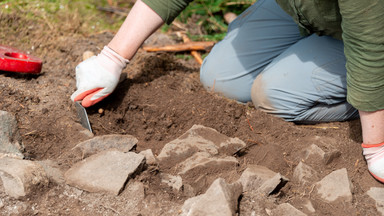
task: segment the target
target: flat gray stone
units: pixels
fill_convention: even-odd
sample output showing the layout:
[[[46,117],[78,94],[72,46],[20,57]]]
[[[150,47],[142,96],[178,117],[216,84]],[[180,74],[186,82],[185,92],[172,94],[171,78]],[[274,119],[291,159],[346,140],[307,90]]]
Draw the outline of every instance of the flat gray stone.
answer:
[[[93,138],[80,143],[73,148],[74,150],[78,149],[82,152],[83,158],[89,157],[91,155],[107,150],[114,149],[118,150],[122,152],[127,152],[133,149],[136,145],[138,141],[136,138],[130,135],[104,135],[102,136],[97,136]]]
[[[384,215],[384,188],[372,187],[367,192],[367,193],[371,198],[375,200],[376,204],[377,211]]]
[[[0,158],[5,157],[11,157],[21,159],[25,158],[23,157],[22,151],[24,150],[24,146],[22,145],[21,138],[18,128],[17,123],[15,116],[5,111],[0,111]]]
[[[234,167],[238,165],[239,163],[235,157],[229,156],[223,158],[213,157],[208,153],[206,152],[198,152],[184,161],[179,164],[178,165],[178,174],[180,175],[184,175],[191,171],[192,170],[198,168],[205,169],[203,168],[224,167]]]
[[[293,174],[293,180],[303,185],[313,182],[318,181],[319,178],[318,175],[317,171],[316,171],[309,166],[302,162],[300,162],[295,168]]]
[[[220,178],[215,180],[204,194],[196,197],[191,198],[186,200],[182,208],[181,216],[201,216],[205,215],[216,216],[231,216],[236,214],[238,203],[238,199],[242,192],[242,186],[240,182],[238,182],[231,184],[227,184],[224,179]]]
[[[246,170],[244,170],[239,180],[242,184],[244,192],[245,191],[255,191],[265,182],[269,179],[273,178],[276,174],[276,173],[266,167],[258,165],[249,165]]]
[[[48,178],[42,166],[37,163],[32,161],[16,159],[12,158],[0,158],[0,176],[2,180],[5,191],[9,196],[16,198],[20,198],[30,194],[34,189],[43,186],[47,186],[49,182]]]
[[[189,157],[197,152],[206,152],[212,155],[216,155],[222,151],[227,153],[227,155],[231,155],[239,149],[247,145],[241,140],[237,138],[230,138],[222,134],[211,128],[205,127],[201,125],[195,125],[181,136],[175,140],[170,142],[165,145],[160,153],[157,158],[162,161],[168,160],[169,159],[182,161]]]
[[[325,201],[332,202],[338,200],[345,202],[351,202],[352,200],[352,185],[348,176],[347,170],[344,168],[337,170],[324,177],[322,180],[315,184],[316,189],[317,187],[317,192],[320,197]]]
[[[141,171],[145,163],[145,159],[144,156],[131,152],[126,153],[115,150],[107,150],[91,156],[76,164],[68,170],[65,174],[66,183],[68,184],[89,192],[108,192],[117,195],[124,189],[124,186],[130,177]]]
[[[151,149],[146,149],[148,150],[141,151],[139,154],[143,155],[145,157],[146,161],[147,164],[152,165],[157,165],[157,161]]]
[[[288,203],[284,203],[279,205],[278,206],[278,207],[272,210],[270,215],[273,216],[283,216],[281,215],[288,216],[306,216],[306,214],[305,214]]]

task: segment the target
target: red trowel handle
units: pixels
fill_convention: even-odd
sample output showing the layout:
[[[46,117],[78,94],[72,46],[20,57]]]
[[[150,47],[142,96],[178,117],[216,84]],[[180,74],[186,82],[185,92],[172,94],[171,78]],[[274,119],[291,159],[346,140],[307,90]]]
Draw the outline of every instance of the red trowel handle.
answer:
[[[28,73],[37,74],[41,72],[42,66],[42,62],[40,59],[27,54],[14,48],[1,45],[0,46],[0,70],[2,71],[6,71],[22,73]]]

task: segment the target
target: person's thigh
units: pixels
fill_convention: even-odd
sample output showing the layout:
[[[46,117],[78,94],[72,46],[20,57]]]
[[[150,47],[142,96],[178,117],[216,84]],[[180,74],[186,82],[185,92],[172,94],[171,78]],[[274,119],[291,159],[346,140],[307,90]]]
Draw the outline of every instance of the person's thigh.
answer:
[[[302,38],[297,25],[290,16],[281,9],[274,0],[259,0],[240,15],[229,25],[228,32],[225,38],[220,42],[215,45],[209,54],[204,60],[200,73],[200,78],[203,85],[208,89],[214,90],[229,98],[235,99],[242,102],[246,102],[251,100],[250,90],[253,82],[257,75],[277,56],[297,41]]]
[[[289,48],[271,62],[265,69],[256,79],[252,87],[252,100],[256,107],[268,112],[284,118],[289,121],[308,123],[334,121],[342,121],[358,117],[357,111],[350,105],[346,101],[346,70],[345,65],[346,61],[343,49],[343,42],[332,38],[328,36],[322,36],[312,35],[301,40]]]

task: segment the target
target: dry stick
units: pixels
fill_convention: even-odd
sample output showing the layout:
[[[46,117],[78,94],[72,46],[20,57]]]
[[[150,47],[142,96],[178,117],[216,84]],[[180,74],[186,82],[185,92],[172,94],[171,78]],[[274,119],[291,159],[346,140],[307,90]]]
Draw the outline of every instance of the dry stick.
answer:
[[[171,52],[190,51],[204,50],[208,50],[213,47],[213,45],[216,43],[208,41],[206,42],[191,42],[180,44],[171,45],[161,46],[163,47],[145,46],[143,48],[144,50],[149,52],[164,51]]]
[[[250,120],[248,118],[246,119],[248,123],[251,130],[251,131],[255,131],[254,130],[251,124],[250,125]]]
[[[203,61],[201,56],[197,51],[193,50],[192,52],[191,50],[191,54],[197,62],[201,65]],[[182,38],[184,43],[188,43],[191,42],[191,41],[186,34],[180,33],[180,34]]]

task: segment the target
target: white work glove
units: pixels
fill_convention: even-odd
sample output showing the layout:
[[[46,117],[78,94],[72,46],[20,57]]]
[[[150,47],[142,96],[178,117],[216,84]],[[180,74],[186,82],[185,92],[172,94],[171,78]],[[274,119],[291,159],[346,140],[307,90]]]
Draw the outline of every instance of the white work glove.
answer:
[[[88,107],[93,105],[99,102],[112,93],[118,84],[121,72],[126,66],[129,62],[129,60],[125,59],[108,47],[106,45],[99,55],[90,57],[90,58],[80,63],[76,68],[76,84],[77,90],[71,95],[71,100],[75,102],[78,101],[82,101],[81,103],[84,107]]]
[[[368,165],[368,169],[369,171],[372,175],[374,177],[379,181],[383,183],[384,183],[384,141],[383,143],[377,144],[372,145],[362,144],[363,150],[363,155],[364,155]]]

